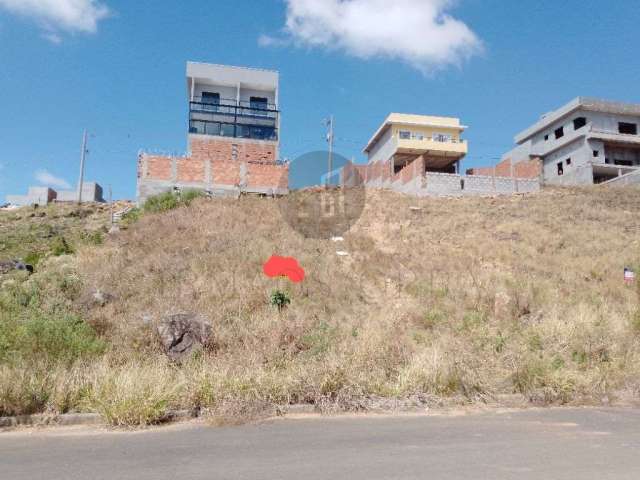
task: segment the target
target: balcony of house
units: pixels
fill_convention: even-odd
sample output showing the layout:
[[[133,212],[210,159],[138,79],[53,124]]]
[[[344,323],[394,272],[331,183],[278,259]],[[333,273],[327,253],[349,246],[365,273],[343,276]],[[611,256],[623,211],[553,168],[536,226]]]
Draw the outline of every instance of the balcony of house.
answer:
[[[273,141],[278,141],[278,128],[279,112],[276,105],[264,102],[244,101],[203,97],[196,97],[190,102],[189,117],[189,133],[217,136]]]
[[[627,124],[621,123],[617,131],[608,129],[600,128],[590,125],[589,128],[590,137],[607,142],[607,141],[625,145],[640,146],[640,135],[638,135],[638,126],[635,124]]]
[[[463,158],[468,152],[468,144],[466,140],[457,138],[452,135],[442,134],[434,135],[430,136],[418,134],[404,134],[401,131],[397,139],[397,152],[403,154],[415,154],[419,155],[426,154],[436,157]]]

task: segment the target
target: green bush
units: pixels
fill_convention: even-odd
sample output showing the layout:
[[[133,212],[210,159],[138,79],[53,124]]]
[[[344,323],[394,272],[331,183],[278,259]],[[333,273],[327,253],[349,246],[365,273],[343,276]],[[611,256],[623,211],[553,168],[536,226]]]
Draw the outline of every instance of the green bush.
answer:
[[[271,305],[277,307],[280,312],[285,308],[291,303],[291,299],[287,293],[279,290],[276,290],[271,293]]]
[[[26,308],[16,317],[11,314],[0,315],[0,362],[22,362],[37,363],[42,362],[50,364],[63,363],[71,363],[76,360],[97,355],[105,351],[105,343],[98,338],[94,330],[80,318],[71,314],[63,313],[56,315],[46,313],[35,307],[31,306]]]
[[[51,253],[55,256],[67,255],[74,253],[74,250],[63,236],[57,236],[53,241],[51,245]]]
[[[144,204],[142,208],[145,213],[158,213],[168,211],[183,206],[189,206],[193,200],[204,196],[204,192],[196,189],[188,189],[180,192],[167,192],[149,197]]]
[[[180,197],[180,201],[185,205],[189,206],[194,199],[200,198],[204,196],[204,192],[202,190],[192,189],[188,189],[181,192]]]
[[[164,193],[149,197],[143,205],[143,211],[146,213],[158,213],[167,211],[179,207],[179,198],[177,194],[173,192],[166,192]]]
[[[84,243],[91,245],[96,245],[96,246],[104,244],[104,232],[100,230],[95,230],[93,231],[84,231],[82,234],[82,239]]]
[[[142,214],[142,209],[135,207],[129,211],[121,217],[121,225],[126,226],[131,225],[139,220]]]

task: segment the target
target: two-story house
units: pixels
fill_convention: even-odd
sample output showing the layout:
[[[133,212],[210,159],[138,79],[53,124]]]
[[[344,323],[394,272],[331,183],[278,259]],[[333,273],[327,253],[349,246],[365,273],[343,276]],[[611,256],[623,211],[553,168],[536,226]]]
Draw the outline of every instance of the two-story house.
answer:
[[[387,164],[391,173],[396,174],[417,160],[421,161],[420,175],[426,172],[458,173],[460,160],[467,154],[467,142],[461,138],[461,133],[467,128],[461,125],[458,118],[391,113],[377,130],[369,141],[364,151],[368,158],[369,165],[378,164]]]
[[[215,195],[236,195],[242,192],[279,195],[288,193],[288,166],[279,161],[280,112],[279,107],[279,72],[258,69],[188,62],[186,72],[188,115],[188,153],[183,156],[170,156],[141,153],[138,162],[138,201],[142,202],[151,195],[174,189],[200,189],[208,191]]]

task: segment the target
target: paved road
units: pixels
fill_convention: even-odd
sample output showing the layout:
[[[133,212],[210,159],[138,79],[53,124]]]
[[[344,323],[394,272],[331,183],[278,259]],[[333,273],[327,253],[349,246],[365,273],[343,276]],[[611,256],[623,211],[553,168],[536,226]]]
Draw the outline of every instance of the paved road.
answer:
[[[142,432],[120,433],[91,430],[65,430],[0,433],[0,479],[91,479],[208,479],[286,480],[345,479],[354,480],[391,479],[492,479],[545,480],[640,479],[640,411],[608,409],[555,409],[451,416],[356,417],[290,419],[234,428],[212,428],[204,426],[176,426]]]

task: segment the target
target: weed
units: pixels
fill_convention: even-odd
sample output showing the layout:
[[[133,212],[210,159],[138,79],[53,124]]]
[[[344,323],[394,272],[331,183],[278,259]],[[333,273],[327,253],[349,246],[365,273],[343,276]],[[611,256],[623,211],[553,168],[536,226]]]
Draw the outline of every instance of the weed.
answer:
[[[73,249],[66,239],[62,236],[57,236],[52,243],[51,248],[51,254],[55,256],[67,255],[74,253]]]
[[[291,300],[287,292],[279,290],[276,290],[271,293],[270,299],[271,305],[277,307],[280,312],[289,305],[291,304]]]

